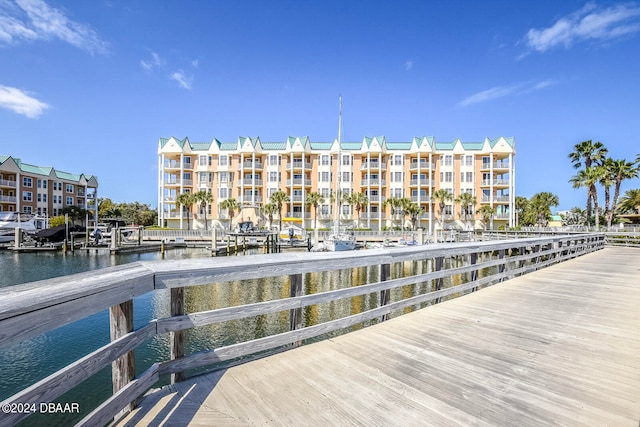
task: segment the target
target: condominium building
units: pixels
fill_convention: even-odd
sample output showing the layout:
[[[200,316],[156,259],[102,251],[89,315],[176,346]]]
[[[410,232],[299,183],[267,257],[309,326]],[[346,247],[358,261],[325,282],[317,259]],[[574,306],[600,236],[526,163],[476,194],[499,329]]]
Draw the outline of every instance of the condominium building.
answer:
[[[314,207],[305,204],[306,196],[313,191],[321,194],[325,200],[316,209],[319,226],[328,226],[340,216],[340,221],[355,227],[380,230],[386,227],[405,227],[409,218],[399,215],[386,201],[392,198],[407,198],[424,209],[417,219],[417,226],[433,231],[437,229],[473,229],[514,225],[515,201],[515,138],[500,137],[479,142],[438,142],[432,137],[417,137],[408,142],[391,142],[382,137],[365,137],[359,142],[317,142],[313,142],[307,137],[289,137],[285,142],[262,142],[260,138],[240,137],[236,142],[228,143],[215,139],[211,142],[198,143],[172,137],[158,139],[158,207],[159,225],[183,228],[187,219],[194,218],[195,228],[204,227],[205,212],[198,206],[191,207],[193,216],[176,207],[176,197],[185,192],[210,191],[214,200],[207,208],[206,218],[227,225],[231,218],[220,205],[225,199],[233,198],[241,205],[260,210],[275,191],[283,190],[289,198],[283,209],[283,217],[300,219],[306,227],[312,227],[316,214]],[[365,193],[367,204],[359,211],[345,201],[336,205],[334,194],[348,195],[355,192]],[[431,197],[437,189],[446,189],[452,196],[441,211],[439,202]],[[455,201],[461,193],[470,193],[477,203],[465,210]],[[494,210],[490,217],[479,215],[480,206],[490,206]]]
[[[91,201],[96,197],[98,185],[97,177],[83,174],[73,174],[57,170],[52,167],[37,166],[25,163],[21,159],[8,156],[0,156],[0,211],[18,212],[32,214],[37,214],[44,217],[57,216],[63,208],[74,206],[83,209],[88,209]]]

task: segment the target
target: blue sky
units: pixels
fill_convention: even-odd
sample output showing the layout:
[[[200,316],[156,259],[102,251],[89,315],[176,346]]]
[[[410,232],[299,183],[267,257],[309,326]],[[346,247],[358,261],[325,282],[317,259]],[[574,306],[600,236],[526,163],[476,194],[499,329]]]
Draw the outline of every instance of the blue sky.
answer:
[[[365,136],[385,136],[388,141],[409,141],[415,136],[433,136],[439,141],[481,141],[486,137],[515,136],[517,195],[529,197],[540,191],[552,191],[560,197],[560,210],[585,205],[586,191],[572,189],[568,181],[574,172],[567,157],[575,144],[587,139],[602,141],[612,157],[633,160],[640,151],[640,2],[532,1],[241,1],[0,0],[0,154],[22,158],[25,162],[71,172],[97,174],[100,184],[99,196],[119,202],[139,201],[157,206],[157,145],[159,137],[188,137],[192,141],[236,141],[239,136],[258,136],[264,141],[283,141],[289,136],[309,136],[312,141],[331,141],[337,137],[338,95],[343,97],[343,141],[360,141]],[[639,179],[627,183],[623,189],[640,187]]]

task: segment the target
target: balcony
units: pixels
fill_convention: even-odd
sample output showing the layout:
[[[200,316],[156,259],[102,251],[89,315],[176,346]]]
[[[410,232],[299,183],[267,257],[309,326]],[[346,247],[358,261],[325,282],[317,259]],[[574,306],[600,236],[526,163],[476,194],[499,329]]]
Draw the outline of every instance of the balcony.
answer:
[[[262,203],[262,196],[258,195],[252,195],[254,196],[248,195],[244,195],[246,196],[240,196],[239,199],[239,203],[253,204],[256,203]]]
[[[296,202],[304,202],[305,200],[305,196],[301,195],[291,195],[293,196],[289,196],[291,200],[291,201]]]
[[[240,186],[262,186],[263,184],[263,180],[259,178],[251,178],[249,179],[241,179],[239,180],[237,185]]]
[[[294,212],[287,212],[286,216],[290,218],[298,218],[311,219],[312,217],[311,213],[309,212],[301,212],[298,211]]]
[[[489,162],[483,162],[481,165],[481,170],[490,170],[493,165],[493,170],[500,169],[509,169],[510,165],[508,161],[497,161],[493,163],[493,164]]]
[[[418,162],[414,161],[410,163],[410,170],[418,170],[418,169],[422,170],[435,169],[435,165],[434,163],[430,163],[426,161],[422,161]]]
[[[288,164],[288,169],[292,167],[294,169],[311,169],[312,167],[311,163],[310,162],[306,162],[298,161],[294,160],[293,162]]]
[[[190,162],[182,162],[182,163],[178,160],[168,160],[170,161],[165,161],[164,165],[164,169],[181,169],[181,165],[182,165],[182,169],[189,169],[189,170],[193,169],[193,164]]]
[[[502,220],[506,220],[510,219],[510,213],[506,212],[501,212],[494,215],[494,219]]]
[[[360,217],[361,220],[386,220],[386,214],[382,212],[361,212]],[[357,218],[357,213],[356,216]]]
[[[245,161],[242,165],[243,169],[258,170],[262,170],[264,166],[262,162],[258,161],[254,162],[249,161]]]
[[[381,186],[386,186],[386,180],[384,179],[363,179],[361,182],[361,186],[365,187],[366,186],[378,186],[383,185]]]
[[[385,196],[377,195],[372,195],[368,196],[369,203],[383,203],[386,201],[386,197]]]
[[[17,198],[14,196],[10,196],[0,195],[0,202],[5,203],[17,203]]]
[[[290,185],[297,186],[303,186],[307,187],[311,186],[311,180],[309,179],[287,179],[286,182],[286,186],[292,186]]]
[[[429,187],[434,185],[431,179],[425,178],[422,178],[418,179],[414,179],[410,180],[410,186],[413,187],[421,186],[425,186]]]
[[[430,197],[427,195],[415,195],[410,197],[411,202],[416,203],[429,203],[430,201]]]
[[[510,201],[510,196],[494,196],[493,198],[493,202],[496,203],[509,203]],[[482,203],[489,203],[490,201],[490,197],[483,196],[480,201]]]
[[[16,181],[14,180],[8,180],[0,179],[0,187],[5,187],[16,188]]]
[[[387,165],[383,162],[373,161],[368,162],[366,161],[362,163],[361,170],[383,170],[383,171],[387,169]]]
[[[507,187],[511,184],[509,179],[504,179],[498,178],[500,179],[494,179],[493,181],[493,185],[494,187],[498,186],[503,187]],[[481,182],[481,186],[487,187],[492,185],[492,180],[488,179],[486,180],[482,180]]]

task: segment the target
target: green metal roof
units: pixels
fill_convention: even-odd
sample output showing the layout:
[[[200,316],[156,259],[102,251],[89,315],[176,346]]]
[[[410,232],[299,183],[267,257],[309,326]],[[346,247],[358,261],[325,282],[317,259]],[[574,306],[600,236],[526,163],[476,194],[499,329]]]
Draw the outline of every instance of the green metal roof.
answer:
[[[197,151],[207,151],[211,147],[212,143],[207,143],[201,142],[203,143],[191,143],[190,145],[192,150]]]
[[[261,147],[262,145],[263,150],[275,150],[282,151],[286,149],[286,147],[287,143],[283,142],[261,142]]]
[[[333,144],[332,142],[312,142],[311,144],[310,142],[311,149],[316,150],[330,150]]]

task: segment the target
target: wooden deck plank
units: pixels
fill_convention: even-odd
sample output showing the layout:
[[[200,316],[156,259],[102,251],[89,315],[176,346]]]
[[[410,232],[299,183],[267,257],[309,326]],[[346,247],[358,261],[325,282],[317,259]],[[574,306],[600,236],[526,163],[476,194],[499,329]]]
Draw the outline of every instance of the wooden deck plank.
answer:
[[[640,418],[640,250],[616,246],[486,288],[472,294],[423,309],[362,330],[193,379],[147,394],[140,407],[119,425],[360,425],[364,426],[415,425],[609,425],[638,427]]]

